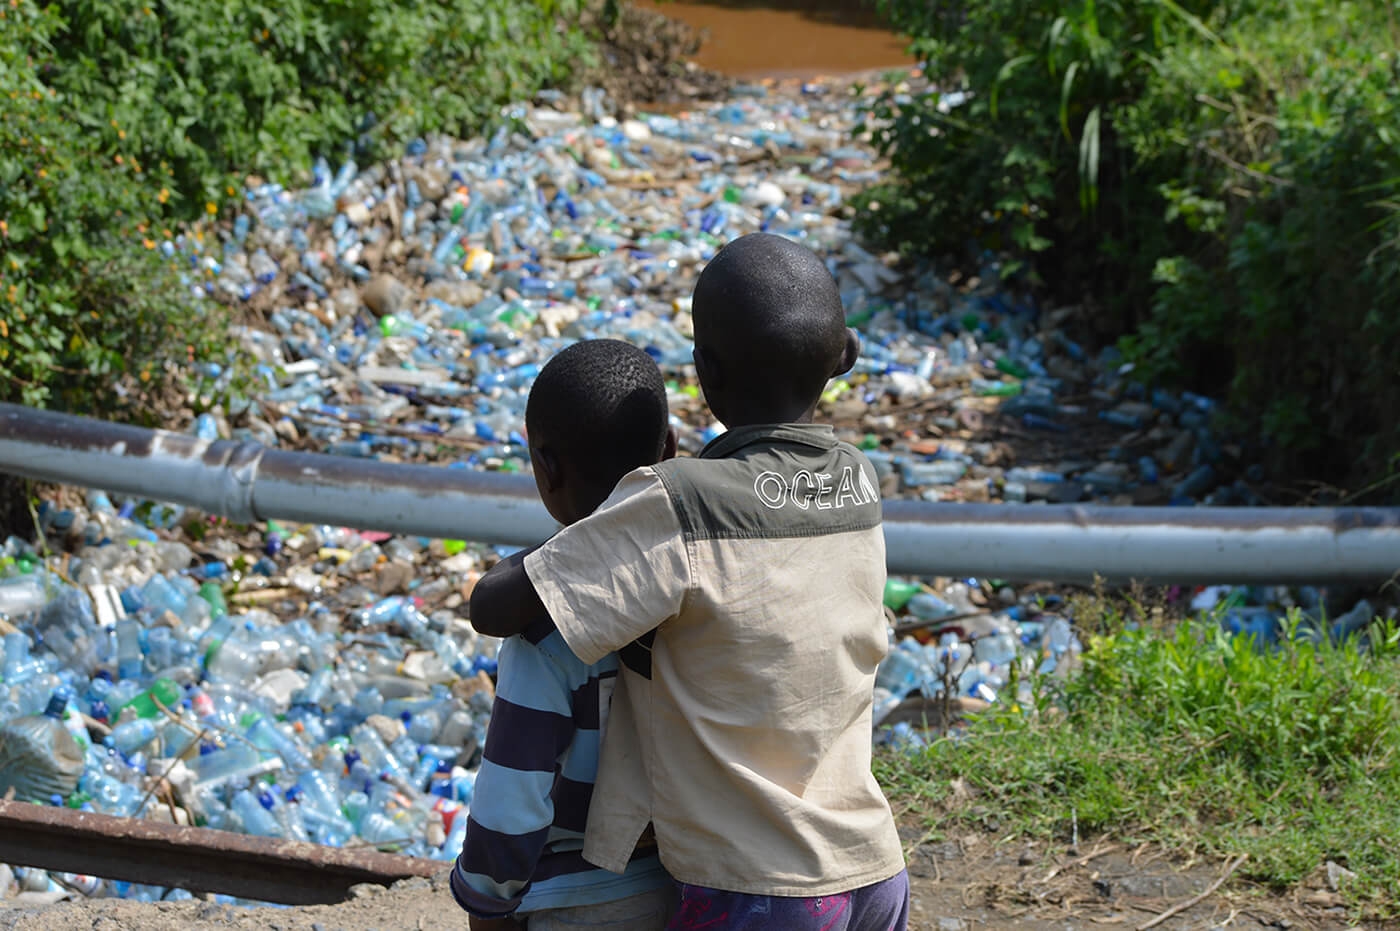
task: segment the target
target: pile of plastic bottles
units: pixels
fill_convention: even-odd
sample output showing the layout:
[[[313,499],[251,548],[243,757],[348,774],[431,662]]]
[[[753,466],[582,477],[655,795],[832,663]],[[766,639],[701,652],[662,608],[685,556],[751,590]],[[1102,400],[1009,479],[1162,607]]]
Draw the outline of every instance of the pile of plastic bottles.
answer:
[[[347,456],[434,459],[446,448],[474,468],[524,469],[523,402],[543,360],[574,339],[611,335],[651,351],[668,375],[683,450],[696,450],[719,430],[698,401],[692,370],[688,295],[699,269],[726,240],[760,229],[803,241],[825,257],[865,346],[855,371],[830,385],[825,413],[847,438],[867,447],[889,479],[885,493],[944,500],[1249,504],[1254,495],[1242,481],[1220,487],[1227,473],[1247,472],[1212,429],[1210,399],[1142,390],[1112,351],[1092,360],[1061,326],[1064,319],[1010,293],[992,260],[975,280],[954,286],[928,268],[907,269],[862,247],[852,235],[850,195],[878,176],[871,151],[849,132],[860,118],[859,98],[817,83],[782,92],[742,87],[731,101],[688,113],[613,119],[595,94],[578,113],[552,97],[511,111],[512,122],[488,138],[419,140],[394,162],[371,166],[317,164],[312,187],[294,191],[263,182],[247,190],[244,210],[232,221],[162,243],[166,253],[184,263],[191,293],[264,307],[268,324],[237,331],[254,385],[239,381],[237,366],[208,365],[206,396],[223,407],[203,433],[301,445]],[[1043,461],[999,462],[995,441],[1008,430],[1052,443]]]
[[[694,112],[616,120],[596,93],[576,113],[552,96],[512,110],[510,123],[487,139],[414,141],[400,159],[371,167],[319,164],[309,188],[251,185],[239,215],[159,244],[184,270],[192,299],[254,304],[267,324],[237,327],[239,357],[200,368],[206,412],[187,427],[203,439],[229,437],[353,456],[443,462],[478,469],[526,470],[523,403],[543,361],[573,340],[610,335],[646,347],[667,373],[674,424],[691,453],[718,434],[693,381],[688,297],[699,269],[728,239],[759,229],[800,239],[825,257],[865,348],[854,371],[830,384],[821,416],[870,453],[886,495],[956,500],[1250,503],[1235,457],[1212,430],[1210,399],[1141,390],[1111,352],[1090,359],[1053,315],[1009,293],[991,261],[976,281],[954,285],[927,269],[906,270],[851,238],[849,196],[878,175],[872,151],[852,134],[861,104],[832,84],[777,90],[740,87],[730,101]],[[91,495],[84,508],[45,507],[40,523],[59,556],[41,560],[24,541],[7,540],[0,561],[0,794],[111,813],[449,859],[459,850],[490,703],[496,643],[475,636],[457,612],[487,551],[464,544],[269,524],[261,536],[211,525],[203,540],[181,535],[182,509]],[[914,693],[1000,700],[1016,671],[1064,672],[1080,647],[1053,599],[1011,601],[972,618],[972,579],[934,590],[894,580],[886,603],[903,617],[933,622],[933,637],[900,639],[878,674],[877,719]],[[0,876],[0,886],[151,898],[184,893],[23,870]],[[1007,462],[996,447],[997,425],[1048,441],[1045,460]]]
[[[907,721],[896,724],[893,733],[881,733],[881,725],[909,696],[967,699],[988,704],[1004,700],[1028,702],[1034,677],[1070,674],[1083,648],[1056,594],[1017,595],[1007,586],[997,589],[976,579],[952,580],[938,590],[914,581],[892,578],[886,584],[884,603],[901,621],[917,629],[917,634],[897,637],[892,627],[890,651],[877,671],[874,714],[878,740],[891,740],[917,748],[923,742]],[[987,604],[990,593],[996,603]]]
[[[480,553],[466,548],[434,566],[437,579],[423,578],[426,541],[389,540],[382,547],[347,530],[325,527],[265,536],[259,549],[224,559],[197,556],[187,544],[157,537],[150,527],[96,492],[85,509],[45,510],[41,520],[51,531],[63,526],[82,544],[70,555],[42,560],[18,538],[7,541],[0,559],[0,617],[6,618],[0,664],[0,795],[116,815],[157,819],[338,846],[364,842],[380,849],[447,860],[459,853],[481,745],[489,716],[496,641],[477,637],[450,607],[423,613],[426,603],[459,605],[462,594],[442,595],[473,574]],[[395,561],[414,566],[407,593],[380,598],[364,583]],[[58,880],[68,890],[150,897],[151,889]],[[266,602],[288,619],[258,607],[229,611],[229,601],[267,590],[280,597]],[[299,577],[303,588],[267,589],[258,583]]]

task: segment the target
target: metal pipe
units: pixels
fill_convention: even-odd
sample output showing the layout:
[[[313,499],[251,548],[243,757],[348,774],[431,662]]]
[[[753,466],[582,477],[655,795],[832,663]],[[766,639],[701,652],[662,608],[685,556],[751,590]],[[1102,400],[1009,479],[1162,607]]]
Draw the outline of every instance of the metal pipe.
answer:
[[[1377,583],[1400,572],[1400,508],[1157,508],[946,504],[894,499],[884,503],[888,569],[895,574],[965,576],[1069,582],[1280,583],[1324,582]],[[543,540],[556,529],[528,477],[275,450],[253,443],[204,440],[0,403],[0,470],[34,478],[180,503],[242,521],[278,519],[525,546]]]
[[[994,577],[1017,581],[1182,583],[1186,584],[1379,583],[1400,572],[1400,509],[1360,508],[1173,508],[1169,507],[941,505],[910,501],[888,501],[884,513],[888,568],[896,574]]]
[[[216,893],[290,905],[330,904],[347,900],[352,886],[366,882],[386,886],[404,878],[436,876],[450,865],[429,859],[384,854],[372,849],[346,849],[39,805],[0,800],[0,862],[138,883]]]
[[[353,526],[357,528],[453,539],[469,539],[528,546],[550,536],[558,526],[541,504],[531,477],[268,449],[256,442],[206,441],[187,435],[142,428],[0,403],[0,470],[39,480],[88,487],[191,506],[241,522],[272,519]]]

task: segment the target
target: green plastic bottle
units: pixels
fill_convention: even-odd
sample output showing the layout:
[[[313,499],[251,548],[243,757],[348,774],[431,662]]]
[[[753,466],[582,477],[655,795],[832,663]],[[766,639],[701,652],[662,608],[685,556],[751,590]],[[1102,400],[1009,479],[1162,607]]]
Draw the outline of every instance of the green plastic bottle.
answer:
[[[199,589],[198,595],[209,604],[211,611],[211,618],[217,619],[227,615],[227,607],[222,589],[217,583],[210,581],[202,584]]]
[[[150,719],[162,714],[156,702],[170,709],[176,708],[183,697],[183,691],[177,683],[167,678],[157,678],[150,688],[136,696],[112,714],[111,720],[118,721],[125,710],[132,709],[137,717]]]
[[[995,361],[995,366],[999,371],[1017,378],[1025,379],[1029,374],[1029,370],[1008,356],[1003,355]]]
[[[885,585],[883,597],[883,603],[893,611],[898,611],[905,607],[915,594],[921,591],[921,585],[892,578],[888,578]]]
[[[975,392],[979,396],[1002,397],[1011,397],[1019,395],[1023,389],[1019,382],[1002,382],[978,387]]]

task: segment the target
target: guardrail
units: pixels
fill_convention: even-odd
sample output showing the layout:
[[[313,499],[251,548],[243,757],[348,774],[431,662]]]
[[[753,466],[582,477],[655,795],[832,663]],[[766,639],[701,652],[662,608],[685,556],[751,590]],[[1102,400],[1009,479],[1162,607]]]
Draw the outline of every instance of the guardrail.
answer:
[[[993,577],[1019,581],[1186,583],[1378,583],[1400,572],[1400,508],[1167,508],[950,504],[892,499],[884,507],[888,567],[892,574]],[[0,470],[40,480],[89,487],[191,506],[240,521],[273,519],[342,525],[388,532],[526,546],[543,540],[557,529],[527,476],[281,451],[253,442],[215,441],[0,403]]]

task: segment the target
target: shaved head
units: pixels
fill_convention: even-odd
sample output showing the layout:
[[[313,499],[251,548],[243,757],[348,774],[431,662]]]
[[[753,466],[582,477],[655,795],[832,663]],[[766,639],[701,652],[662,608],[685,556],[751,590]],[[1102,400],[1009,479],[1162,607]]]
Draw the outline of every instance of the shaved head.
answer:
[[[779,236],[760,233],[737,238],[722,248],[700,274],[692,298],[697,363],[707,399],[721,421],[768,422],[785,422],[811,412],[830,377],[848,369],[855,359],[854,334],[848,331],[837,285],[821,259],[810,249]],[[718,369],[707,379],[705,368]]]

